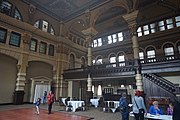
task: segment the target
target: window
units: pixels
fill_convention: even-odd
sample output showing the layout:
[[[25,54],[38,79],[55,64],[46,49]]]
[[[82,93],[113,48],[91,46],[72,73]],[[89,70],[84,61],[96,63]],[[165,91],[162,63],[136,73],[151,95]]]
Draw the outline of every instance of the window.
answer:
[[[33,51],[37,51],[37,40],[33,39],[31,39],[30,46],[30,50]]]
[[[171,29],[174,28],[173,23],[173,21],[171,17],[170,19],[168,19],[166,20],[167,28],[167,29]]]
[[[140,26],[137,30],[138,36],[138,37],[142,36],[142,30]]]
[[[144,54],[141,50],[139,53],[139,57],[141,61],[141,63],[144,63],[144,59],[143,61],[144,57]]]
[[[174,49],[173,45],[168,43],[169,44],[164,45],[164,52],[167,60],[169,60],[174,59],[174,55],[173,57],[174,53]]]
[[[150,29],[151,33],[155,33],[156,31],[156,25],[157,24],[154,23],[150,24]]]
[[[145,25],[144,27],[143,25],[144,35],[148,35],[149,34],[149,30],[148,25]]]
[[[155,50],[150,50],[148,51],[147,52],[147,58],[155,58]]]
[[[16,18],[18,20],[22,20],[22,17],[19,11],[15,8],[14,13],[14,18]]]
[[[98,41],[98,46],[102,46],[102,38],[100,38],[96,41]]]
[[[119,33],[118,34],[118,41],[123,41],[123,33],[121,32]]]
[[[11,32],[10,37],[10,39],[9,44],[14,46],[19,47],[20,46],[21,36],[20,34],[13,32]]]
[[[50,44],[49,47],[49,52],[47,53],[51,56],[54,56],[54,45]]]
[[[139,52],[139,55],[140,59],[144,59],[144,53],[143,52]]]
[[[0,28],[0,42],[5,43],[6,41],[7,30],[6,30],[2,28]]]
[[[117,42],[117,36],[118,35],[114,34],[112,36],[113,43]]]
[[[158,23],[159,27],[159,31],[164,31],[165,30],[164,21],[161,21]]]
[[[111,44],[112,42],[112,36],[110,34],[108,37],[108,44]]]
[[[42,30],[46,32],[48,31],[48,22],[43,20],[42,23]]]
[[[164,48],[165,56],[174,55],[174,51],[173,47],[167,47],[169,48]]]
[[[98,57],[96,63],[97,65],[102,64],[102,58],[100,57]]]
[[[111,57],[110,58],[110,63],[115,63],[116,62],[116,58],[117,57],[113,56]]]
[[[8,15],[10,15],[11,14],[12,4],[6,1],[0,1],[0,11],[5,14]]]
[[[97,40],[94,40],[93,44],[94,42],[94,47],[97,47]]]
[[[93,66],[95,64],[95,60],[92,60]]]
[[[155,62],[156,61],[155,56],[155,49],[153,47],[149,47],[148,49],[147,47],[147,58],[149,59],[148,62]]]
[[[40,27],[39,23],[40,25],[40,21],[39,20],[35,22],[34,27],[39,28]]]
[[[54,35],[54,30],[52,26],[51,26],[50,30],[50,34]]]
[[[41,53],[46,54],[47,43],[43,42],[40,42],[39,51]]]
[[[123,55],[119,55],[118,57],[118,61],[119,63],[120,61],[119,66],[125,66],[124,60],[125,62],[125,56]]]
[[[176,25],[178,28],[180,25],[180,16],[176,16],[178,17],[175,17]]]

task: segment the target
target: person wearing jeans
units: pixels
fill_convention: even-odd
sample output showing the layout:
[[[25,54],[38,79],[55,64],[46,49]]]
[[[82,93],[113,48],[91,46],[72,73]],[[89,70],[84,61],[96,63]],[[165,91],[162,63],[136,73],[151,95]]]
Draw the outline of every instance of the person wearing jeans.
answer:
[[[141,91],[136,91],[135,95],[132,100],[133,106],[133,113],[135,117],[135,120],[144,120],[144,114],[147,114],[147,110],[145,106],[143,97],[141,97]]]

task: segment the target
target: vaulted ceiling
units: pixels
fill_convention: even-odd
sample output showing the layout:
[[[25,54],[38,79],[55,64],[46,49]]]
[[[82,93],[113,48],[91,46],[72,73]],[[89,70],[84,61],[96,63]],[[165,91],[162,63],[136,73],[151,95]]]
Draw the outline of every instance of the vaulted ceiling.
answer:
[[[34,5],[38,8],[42,9],[52,14],[61,20],[68,20],[73,18],[79,15],[84,13],[87,9],[93,9],[100,6],[105,4],[109,2],[111,2],[114,0],[23,0],[28,2]],[[128,6],[132,6],[132,2],[136,1],[138,2],[140,6],[144,6],[146,3],[146,5],[155,1],[159,1],[157,0],[125,0]],[[113,14],[117,14],[119,11],[118,12],[115,10],[119,10],[114,8],[115,9],[111,11]]]

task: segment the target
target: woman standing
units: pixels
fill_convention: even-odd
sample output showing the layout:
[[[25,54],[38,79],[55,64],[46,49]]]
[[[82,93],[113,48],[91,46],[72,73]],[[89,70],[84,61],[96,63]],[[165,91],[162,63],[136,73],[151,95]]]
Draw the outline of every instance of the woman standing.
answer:
[[[53,95],[52,91],[50,91],[47,97],[48,102],[47,100],[48,108],[48,114],[51,114],[52,105],[54,101],[54,93]]]
[[[141,91],[136,91],[134,98],[132,99],[133,107],[133,113],[135,117],[136,120],[144,120],[144,114],[147,114],[147,110],[145,106],[143,97],[141,97]]]

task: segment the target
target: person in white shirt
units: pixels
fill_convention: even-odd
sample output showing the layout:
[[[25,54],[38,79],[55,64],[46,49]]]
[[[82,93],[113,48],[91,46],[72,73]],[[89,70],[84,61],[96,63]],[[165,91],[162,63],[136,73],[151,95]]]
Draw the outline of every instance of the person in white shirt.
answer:
[[[145,106],[143,97],[141,97],[141,91],[137,91],[136,90],[135,95],[132,100],[133,106],[133,113],[135,117],[136,120],[144,120],[144,114],[147,114],[147,110]]]

